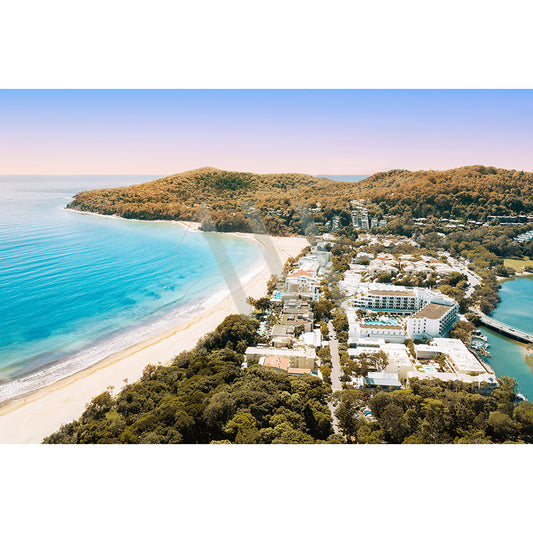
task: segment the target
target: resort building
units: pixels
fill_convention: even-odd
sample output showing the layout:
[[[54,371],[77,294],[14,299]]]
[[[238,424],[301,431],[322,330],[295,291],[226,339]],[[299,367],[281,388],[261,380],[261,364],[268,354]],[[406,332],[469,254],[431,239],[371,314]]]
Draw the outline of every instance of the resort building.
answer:
[[[402,287],[396,287],[388,284],[385,288],[380,288],[376,283],[375,288],[363,287],[354,297],[354,305],[363,309],[382,310],[397,312],[412,312],[418,310],[418,299],[414,290],[408,290]]]
[[[399,343],[403,343],[406,338],[406,334],[404,328],[398,325],[383,323],[379,323],[364,323],[356,322],[350,333],[350,344],[360,344],[360,341],[365,338],[380,339],[390,342]]]
[[[371,283],[365,283],[360,286],[354,297],[353,302],[354,306],[366,309],[387,311],[397,313],[412,313],[421,309],[430,303],[437,303],[452,306],[456,304],[455,300],[443,295],[439,292],[424,288],[397,286],[389,284]]]
[[[434,337],[442,337],[448,333],[457,319],[458,307],[456,302],[452,305],[437,303],[429,303],[407,319],[407,333],[410,338],[414,340],[423,340]]]
[[[286,276],[285,287],[285,291],[288,293],[298,294],[303,296],[307,296],[312,300],[318,300],[319,294],[320,283],[315,271],[312,269],[305,270],[301,268],[290,273]]]
[[[380,351],[384,352],[387,356],[388,361],[386,366],[384,372],[396,374],[401,379],[405,379],[409,371],[415,371],[415,367],[413,362],[410,357],[407,347],[403,344],[392,343],[388,343],[378,340],[365,345],[361,344],[356,348],[348,348],[348,355],[353,359],[357,359],[363,354],[369,354],[376,353]]]
[[[431,345],[437,348],[441,353],[446,355],[448,361],[456,372],[471,375],[482,374],[487,372],[485,368],[476,357],[475,355],[471,353],[461,340],[448,338],[436,338],[431,343]]]

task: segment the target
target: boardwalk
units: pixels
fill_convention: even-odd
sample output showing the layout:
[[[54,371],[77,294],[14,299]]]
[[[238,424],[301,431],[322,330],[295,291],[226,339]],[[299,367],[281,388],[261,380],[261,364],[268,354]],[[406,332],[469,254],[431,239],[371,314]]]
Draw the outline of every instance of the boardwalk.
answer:
[[[533,335],[522,331],[507,325],[484,314],[479,311],[471,308],[470,310],[479,316],[481,323],[494,330],[502,334],[524,343],[533,343]]]

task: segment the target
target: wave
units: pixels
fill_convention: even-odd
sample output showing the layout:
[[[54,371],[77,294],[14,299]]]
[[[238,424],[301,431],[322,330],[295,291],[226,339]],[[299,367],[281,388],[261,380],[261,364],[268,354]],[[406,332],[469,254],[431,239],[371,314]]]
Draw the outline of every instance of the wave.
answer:
[[[168,311],[164,317],[159,317],[151,322],[128,328],[101,339],[89,347],[69,355],[61,360],[50,364],[31,374],[0,385],[0,406],[18,398],[25,396],[90,367],[112,355],[176,327],[186,321],[209,309],[224,299],[230,292],[227,287],[223,287],[212,295],[197,303],[179,306]],[[242,285],[247,283],[262,271],[263,266],[258,264],[259,258],[257,262],[239,278]]]

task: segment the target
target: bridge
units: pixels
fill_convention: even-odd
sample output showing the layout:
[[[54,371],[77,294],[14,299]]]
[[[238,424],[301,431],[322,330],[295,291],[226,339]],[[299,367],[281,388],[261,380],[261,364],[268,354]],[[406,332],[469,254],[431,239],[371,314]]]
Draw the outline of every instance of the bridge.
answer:
[[[470,311],[474,312],[480,319],[481,323],[494,330],[515,340],[526,343],[533,343],[533,335],[522,331],[507,325],[486,315],[478,310],[471,308],[470,307]]]

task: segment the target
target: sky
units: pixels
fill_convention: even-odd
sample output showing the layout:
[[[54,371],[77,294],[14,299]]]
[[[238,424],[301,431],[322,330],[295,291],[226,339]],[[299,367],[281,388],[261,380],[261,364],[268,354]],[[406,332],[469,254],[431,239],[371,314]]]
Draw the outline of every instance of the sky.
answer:
[[[445,169],[474,164],[533,171],[533,90],[0,90],[0,174],[143,174],[164,175],[206,166],[232,170],[258,172],[300,172],[318,175],[348,174],[367,175],[392,169]]]

